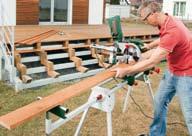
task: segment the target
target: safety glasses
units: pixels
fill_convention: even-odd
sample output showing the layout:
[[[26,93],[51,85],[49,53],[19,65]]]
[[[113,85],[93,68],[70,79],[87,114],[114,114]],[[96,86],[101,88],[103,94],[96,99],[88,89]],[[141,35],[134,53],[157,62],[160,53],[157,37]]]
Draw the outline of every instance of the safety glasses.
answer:
[[[148,18],[152,13],[151,12],[149,13],[144,17],[140,19],[143,21],[146,21]]]

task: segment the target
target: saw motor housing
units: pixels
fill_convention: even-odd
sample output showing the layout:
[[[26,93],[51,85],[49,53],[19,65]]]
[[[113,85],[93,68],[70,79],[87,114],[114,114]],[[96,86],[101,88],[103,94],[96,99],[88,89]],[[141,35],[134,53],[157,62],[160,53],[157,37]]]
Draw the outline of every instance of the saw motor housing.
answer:
[[[136,44],[132,43],[120,43],[119,47],[123,48],[122,49],[123,60],[119,60],[121,61],[128,64],[132,64],[138,62],[141,58],[141,51]]]
[[[119,62],[126,63],[130,64],[138,62],[141,58],[141,51],[140,49],[136,44],[132,43],[120,42],[122,43],[116,42],[115,41],[114,45],[109,47],[109,46],[100,45],[96,44],[92,44],[91,47],[92,48],[94,48],[98,50],[103,50],[108,51],[109,55],[109,59],[108,60],[110,64],[115,64]],[[126,54],[125,51],[125,50],[127,50]]]

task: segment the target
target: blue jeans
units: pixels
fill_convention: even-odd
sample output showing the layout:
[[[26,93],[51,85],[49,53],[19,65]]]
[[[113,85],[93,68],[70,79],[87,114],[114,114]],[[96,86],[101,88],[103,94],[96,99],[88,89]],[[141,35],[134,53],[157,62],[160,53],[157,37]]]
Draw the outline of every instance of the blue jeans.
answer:
[[[166,129],[167,113],[168,105],[171,101],[175,94],[177,93],[180,103],[183,115],[184,115],[185,120],[190,136],[192,136],[192,76],[176,76],[171,73],[167,70],[164,75],[160,83],[158,91],[155,96],[154,101],[154,119],[150,127],[150,131],[149,135],[152,136],[165,136],[166,134]]]

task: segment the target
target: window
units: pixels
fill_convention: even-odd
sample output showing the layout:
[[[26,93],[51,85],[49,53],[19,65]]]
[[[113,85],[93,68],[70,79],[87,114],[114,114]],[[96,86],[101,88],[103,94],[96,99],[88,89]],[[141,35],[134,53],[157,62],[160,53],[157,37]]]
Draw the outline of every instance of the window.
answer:
[[[68,8],[68,0],[54,0],[54,22],[67,22]]]
[[[44,1],[46,0],[41,0],[40,3],[40,16],[39,20],[42,22],[50,22],[51,20],[51,15],[50,17],[51,13],[51,1],[48,0]]]
[[[40,10],[40,14],[39,18],[40,24],[61,24],[68,23],[71,21],[69,20],[71,17],[69,13],[71,12],[70,7],[72,3],[72,2],[69,1],[71,0],[40,0],[40,4],[39,6]]]
[[[174,2],[174,7],[173,14],[174,16],[178,16],[182,17],[185,16],[186,4],[186,2]]]

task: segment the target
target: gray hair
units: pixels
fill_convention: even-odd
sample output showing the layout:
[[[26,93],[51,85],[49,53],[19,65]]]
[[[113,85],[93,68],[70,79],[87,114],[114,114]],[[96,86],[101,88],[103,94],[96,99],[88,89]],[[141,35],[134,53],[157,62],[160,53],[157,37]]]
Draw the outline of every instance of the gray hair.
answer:
[[[157,2],[153,0],[154,1],[149,0],[144,2],[143,2],[139,8],[138,11],[139,16],[142,10],[146,13],[148,14],[149,13],[161,12],[161,7],[160,3]]]

